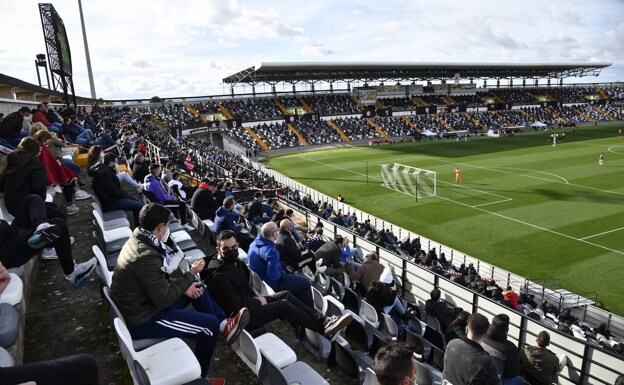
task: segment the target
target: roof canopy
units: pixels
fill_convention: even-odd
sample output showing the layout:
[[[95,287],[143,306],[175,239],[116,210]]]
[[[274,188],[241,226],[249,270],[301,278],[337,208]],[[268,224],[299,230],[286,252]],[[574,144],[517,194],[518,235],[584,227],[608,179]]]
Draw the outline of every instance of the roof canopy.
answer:
[[[458,73],[460,79],[484,79],[507,78],[532,79],[557,78],[591,76],[598,76],[602,68],[608,67],[612,63],[536,63],[524,64],[502,63],[402,63],[365,62],[361,63],[351,62],[301,62],[297,63],[289,62],[279,63],[267,62],[254,66],[224,78],[223,82],[230,85],[244,84],[255,85],[264,83],[269,84],[288,83],[295,84],[301,82],[313,84],[320,82],[383,81],[411,81],[444,80],[456,79]]]

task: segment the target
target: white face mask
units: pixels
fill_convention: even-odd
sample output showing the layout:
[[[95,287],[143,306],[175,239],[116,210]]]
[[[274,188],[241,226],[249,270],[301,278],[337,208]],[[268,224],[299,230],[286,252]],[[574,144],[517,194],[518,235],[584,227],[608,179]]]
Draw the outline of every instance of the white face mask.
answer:
[[[168,226],[167,225],[166,230],[162,236],[161,241],[161,242],[166,243],[169,238],[170,234],[170,231]]]

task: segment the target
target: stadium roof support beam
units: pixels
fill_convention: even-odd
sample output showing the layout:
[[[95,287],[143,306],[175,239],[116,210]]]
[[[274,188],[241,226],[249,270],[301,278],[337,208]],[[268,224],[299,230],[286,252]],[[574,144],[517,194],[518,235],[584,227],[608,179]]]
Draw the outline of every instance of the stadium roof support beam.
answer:
[[[445,81],[456,79],[518,79],[561,79],[569,77],[598,76],[603,68],[608,67],[612,63],[538,63],[524,64],[502,63],[350,63],[346,62],[334,63],[319,63],[315,62],[299,63],[274,63],[268,62],[254,66],[224,78],[223,82],[232,86],[287,83],[294,85],[300,82],[309,84],[343,82],[348,84],[354,82],[408,82],[440,80]]]

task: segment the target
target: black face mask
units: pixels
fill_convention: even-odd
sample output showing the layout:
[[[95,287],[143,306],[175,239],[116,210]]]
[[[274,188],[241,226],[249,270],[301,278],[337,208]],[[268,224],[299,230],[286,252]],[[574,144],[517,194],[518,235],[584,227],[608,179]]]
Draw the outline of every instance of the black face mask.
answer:
[[[222,256],[224,263],[227,263],[232,264],[238,261],[238,255],[239,257],[238,249],[232,249],[234,250],[229,250],[222,252]]]

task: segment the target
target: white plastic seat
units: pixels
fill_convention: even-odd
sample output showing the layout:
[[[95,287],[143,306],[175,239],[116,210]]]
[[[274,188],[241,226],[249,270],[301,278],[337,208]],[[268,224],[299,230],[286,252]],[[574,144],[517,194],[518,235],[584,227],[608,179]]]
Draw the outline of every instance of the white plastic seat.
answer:
[[[19,330],[20,320],[19,314],[16,308],[7,303],[0,303],[0,347],[8,347],[16,342]]]
[[[109,270],[107,261],[104,255],[98,246],[96,244],[91,248],[99,264],[96,267],[96,273],[102,282],[105,286],[110,287],[112,282],[113,271]]]
[[[197,249],[193,249],[185,251],[184,252],[185,257],[189,263],[190,264],[206,256],[204,252],[200,249],[196,248]]]
[[[107,231],[119,228],[128,227],[129,229],[130,224],[127,218],[117,218],[106,220],[105,221],[101,213],[96,210],[91,210],[94,216],[98,215],[101,218],[102,228]]]
[[[278,368],[283,368],[297,361],[296,353],[284,342],[278,337],[272,333],[266,333],[258,337],[254,338],[244,329],[238,339],[232,346],[235,352],[256,375],[259,374],[262,362],[260,351],[262,349],[265,355],[269,357]]]
[[[93,214],[95,218],[95,222],[100,231],[106,244],[117,241],[121,239],[127,238],[131,237],[132,233],[129,227],[121,227],[109,230],[105,230],[103,220],[99,213],[95,210],[93,210]]]
[[[364,380],[363,385],[378,385],[378,383],[376,375],[373,369],[369,368],[366,368],[366,375]]]
[[[312,293],[314,306],[314,309],[318,312],[322,314],[326,313],[328,307],[327,300],[320,292],[318,289],[313,286],[311,286]]]
[[[176,243],[180,243],[187,240],[191,240],[192,239],[190,235],[185,231],[178,231],[176,232],[172,232],[171,231],[170,236]]]
[[[19,276],[13,273],[9,273],[11,279],[4,291],[0,296],[0,303],[7,303],[14,306],[22,301],[23,295],[23,283]]]
[[[285,367],[280,368],[274,361],[273,357],[267,354],[265,350],[261,348],[260,352],[262,361],[262,368],[259,377],[263,384],[278,385],[300,384],[301,385],[313,385],[330,384],[323,377],[306,363],[301,361],[297,361]]]
[[[360,305],[360,309],[359,314],[362,319],[367,323],[374,327],[374,328],[378,328],[380,323],[378,315],[374,307],[364,300],[361,300]]]
[[[115,328],[120,344],[120,348],[128,363],[129,369],[133,373],[134,359],[141,365],[148,377],[151,385],[174,385],[186,383],[199,378],[201,374],[201,367],[194,354],[187,344],[179,338],[172,338],[151,346],[137,353],[132,346],[132,340],[129,332],[124,322],[120,318],[115,318],[114,323]]]
[[[275,293],[275,292],[266,282],[262,281],[262,294],[263,296],[267,296],[274,295]]]
[[[0,367],[10,367],[15,365],[15,362],[13,358],[9,352],[5,349],[0,347]]]
[[[105,222],[111,220],[121,218],[126,218],[127,220],[127,215],[125,211],[121,210],[113,210],[105,212],[103,210],[99,201],[99,200],[95,199],[92,203],[92,207],[97,211],[99,212]],[[95,195],[92,196],[95,198]]]
[[[243,249],[239,247],[238,250],[238,259],[243,262],[247,264],[248,262],[248,254]]]
[[[389,315],[384,313],[382,313],[383,321],[383,327],[384,331],[394,339],[398,337],[399,330],[395,320]]]

